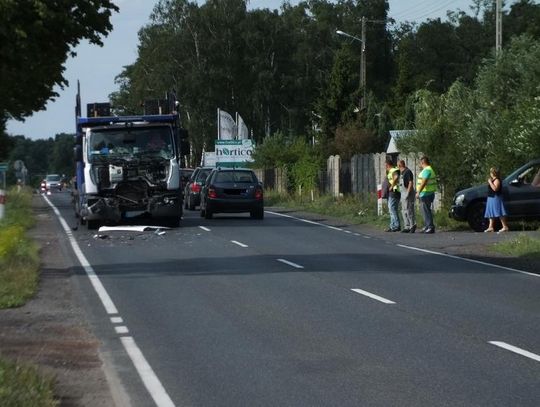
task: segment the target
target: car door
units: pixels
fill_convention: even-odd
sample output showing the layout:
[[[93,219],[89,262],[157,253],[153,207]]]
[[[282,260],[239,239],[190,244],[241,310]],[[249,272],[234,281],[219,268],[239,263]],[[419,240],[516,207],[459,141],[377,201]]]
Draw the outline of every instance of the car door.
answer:
[[[521,170],[516,178],[507,180],[504,192],[504,203],[509,215],[513,217],[540,217],[540,163],[534,163]]]

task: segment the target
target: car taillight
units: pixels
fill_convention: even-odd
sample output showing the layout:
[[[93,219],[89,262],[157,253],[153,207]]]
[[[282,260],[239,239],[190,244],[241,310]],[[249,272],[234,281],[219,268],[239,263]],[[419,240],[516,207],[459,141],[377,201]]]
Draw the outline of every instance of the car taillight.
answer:
[[[201,189],[201,186],[197,183],[195,182],[191,184],[191,191],[195,193],[199,193]]]
[[[256,200],[260,200],[263,199],[263,191],[260,189],[256,189],[255,192],[255,198]]]
[[[217,194],[215,189],[211,187],[208,190],[208,197],[212,199],[213,199],[217,198]]]

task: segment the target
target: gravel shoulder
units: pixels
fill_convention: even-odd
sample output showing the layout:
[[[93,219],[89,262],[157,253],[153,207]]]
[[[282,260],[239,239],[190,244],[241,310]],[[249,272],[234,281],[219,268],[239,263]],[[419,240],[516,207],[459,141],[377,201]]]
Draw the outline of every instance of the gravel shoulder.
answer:
[[[37,220],[36,225],[30,232],[31,237],[40,245],[41,267],[39,288],[34,298],[19,308],[0,310],[0,354],[7,359],[35,364],[43,374],[53,377],[56,381],[55,390],[61,406],[82,406],[91,407],[115,405],[105,373],[103,360],[100,353],[100,342],[92,333],[84,310],[78,300],[78,289],[73,280],[72,265],[61,242],[65,237],[59,231],[54,214],[41,197],[35,196],[33,200],[33,207]]]

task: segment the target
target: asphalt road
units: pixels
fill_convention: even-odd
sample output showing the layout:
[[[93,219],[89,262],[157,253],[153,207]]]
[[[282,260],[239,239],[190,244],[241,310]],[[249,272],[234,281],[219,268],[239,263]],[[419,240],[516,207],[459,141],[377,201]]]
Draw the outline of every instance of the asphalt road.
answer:
[[[540,277],[454,258],[439,256],[400,246],[346,228],[334,228],[269,212],[263,221],[251,220],[248,215],[217,215],[211,221],[200,218],[198,212],[187,212],[180,228],[167,230],[162,235],[151,232],[107,232],[103,238],[81,226],[71,235],[90,265],[76,268],[82,301],[86,305],[96,334],[100,337],[134,406],[462,406],[539,406],[540,398]],[[66,193],[48,196],[70,227],[76,223]],[[114,309],[104,307],[87,275],[95,273],[113,303]],[[57,233],[65,233],[59,221]]]

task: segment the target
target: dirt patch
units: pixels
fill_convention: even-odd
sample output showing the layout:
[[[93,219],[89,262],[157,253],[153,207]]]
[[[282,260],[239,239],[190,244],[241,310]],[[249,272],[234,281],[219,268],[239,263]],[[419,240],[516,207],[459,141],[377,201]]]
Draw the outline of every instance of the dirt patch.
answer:
[[[22,307],[14,309],[0,310],[0,354],[7,359],[33,363],[44,373],[56,380],[55,392],[63,407],[80,407],[114,406],[114,404],[102,366],[99,350],[100,343],[91,332],[84,312],[75,296],[77,290],[72,281],[71,266],[68,260],[63,257],[53,213],[39,197],[35,197],[33,204],[38,215],[36,227],[31,230],[31,235],[41,247],[42,266],[39,289],[35,297]]]

